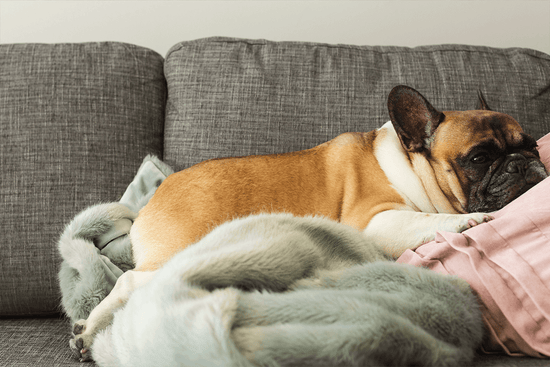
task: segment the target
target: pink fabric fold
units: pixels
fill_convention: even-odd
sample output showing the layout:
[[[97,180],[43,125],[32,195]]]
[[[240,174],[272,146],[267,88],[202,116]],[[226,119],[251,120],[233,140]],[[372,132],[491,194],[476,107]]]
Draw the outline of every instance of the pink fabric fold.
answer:
[[[444,274],[453,274],[467,280],[474,291],[478,295],[485,325],[489,335],[483,346],[483,351],[499,353],[504,352],[510,355],[526,355],[542,358],[550,357],[550,178],[548,178],[493,215],[495,220],[477,226],[462,233],[438,233],[435,240],[421,246],[414,251],[408,250],[396,261],[425,267]],[[548,167],[550,163],[550,134],[538,141],[542,160]]]

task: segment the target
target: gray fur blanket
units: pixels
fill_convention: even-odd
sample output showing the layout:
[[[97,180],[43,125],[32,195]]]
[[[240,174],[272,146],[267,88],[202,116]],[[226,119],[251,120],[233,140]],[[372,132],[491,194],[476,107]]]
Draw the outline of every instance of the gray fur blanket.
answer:
[[[178,254],[156,273],[150,282],[134,291],[125,307],[116,313],[112,324],[97,336],[92,346],[93,359],[101,366],[403,366],[461,366],[468,363],[481,342],[483,332],[479,305],[468,284],[459,278],[385,260],[381,251],[357,230],[323,218],[300,218],[287,214],[263,214],[235,220],[221,225],[201,240]],[[118,204],[107,204],[90,208],[76,217],[60,239],[60,250],[66,261],[60,275],[64,307],[73,320],[87,317],[91,307],[106,295],[122,269],[117,265],[123,262],[103,255],[96,244],[105,242],[105,237],[113,237],[112,232],[127,233],[126,219],[131,222],[133,211]]]
[[[58,249],[63,260],[60,269],[58,276],[62,297],[61,304],[65,312],[70,318],[73,323],[80,319],[86,319],[93,308],[97,306],[109,293],[122,273],[134,267],[131,245],[128,235],[131,226],[139,211],[149,200],[160,184],[173,170],[156,157],[150,155],[145,158],[134,179],[126,190],[119,203],[101,204],[92,206],[77,215],[66,227],[59,240]]]

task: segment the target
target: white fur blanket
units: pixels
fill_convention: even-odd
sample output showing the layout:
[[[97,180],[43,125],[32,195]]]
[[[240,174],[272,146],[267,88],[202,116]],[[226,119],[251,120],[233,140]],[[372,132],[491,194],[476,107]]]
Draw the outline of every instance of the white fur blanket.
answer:
[[[135,291],[125,307],[116,313],[112,324],[97,336],[92,346],[93,359],[101,366],[403,366],[463,366],[471,360],[483,334],[480,310],[476,299],[466,282],[456,277],[443,275],[424,269],[383,260],[383,254],[357,230],[323,218],[298,218],[288,214],[264,214],[236,220],[221,225],[200,241],[178,254],[158,272],[149,283]],[[132,211],[119,204],[106,204],[90,208],[75,218],[62,236],[60,250],[65,259],[64,279],[60,276],[65,309],[73,319],[86,318],[89,310],[81,305],[96,305],[108,292],[107,267],[116,279],[116,270],[107,261],[97,266],[102,253],[93,244],[112,230],[117,219],[130,217]],[[73,293],[79,287],[92,293]],[[102,294],[90,292],[101,288]]]
[[[465,366],[471,361],[482,336],[481,320],[474,297],[463,283],[420,268],[384,262],[352,267],[342,273],[327,275],[317,286],[303,287],[286,293],[244,292],[232,287],[207,292],[178,278],[178,262],[172,262],[153,282],[136,291],[125,308],[116,314],[113,325],[98,336],[92,348],[94,358],[100,366],[187,366],[191,367],[234,366]]]

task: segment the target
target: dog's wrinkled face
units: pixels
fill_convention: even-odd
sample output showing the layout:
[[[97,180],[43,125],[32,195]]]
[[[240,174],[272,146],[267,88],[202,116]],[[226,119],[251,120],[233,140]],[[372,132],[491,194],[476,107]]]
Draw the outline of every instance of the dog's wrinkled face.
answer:
[[[432,159],[437,161],[443,159],[450,165],[445,168],[448,174],[449,168],[454,171],[467,201],[466,210],[470,212],[491,212],[501,208],[547,177],[546,169],[540,160],[536,142],[532,137],[524,133],[519,124],[511,116],[491,111],[477,110],[461,112],[443,112],[447,118],[440,125],[432,146]],[[440,163],[434,166],[447,166]]]
[[[480,92],[478,109],[469,111],[437,111],[418,91],[406,86],[398,86],[393,89],[388,98],[388,107],[392,122],[404,148],[410,154],[422,155],[429,162],[439,186],[447,198],[458,211],[471,212],[491,212],[501,208],[547,177],[546,169],[540,160],[536,142],[532,137],[524,133],[518,122],[512,116],[490,110]]]

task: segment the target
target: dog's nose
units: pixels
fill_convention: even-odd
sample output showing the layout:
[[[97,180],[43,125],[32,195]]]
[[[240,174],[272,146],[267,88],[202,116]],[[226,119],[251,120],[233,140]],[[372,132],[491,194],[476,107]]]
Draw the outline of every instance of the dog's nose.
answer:
[[[526,172],[525,175],[525,179],[528,184],[536,184],[541,181],[548,177],[548,174],[545,167],[539,160],[534,160],[526,164],[525,168]]]
[[[518,153],[514,153],[509,155],[508,155],[506,164],[505,169],[507,173],[519,173],[523,174],[525,170],[525,166],[527,162],[526,158],[522,155]]]

